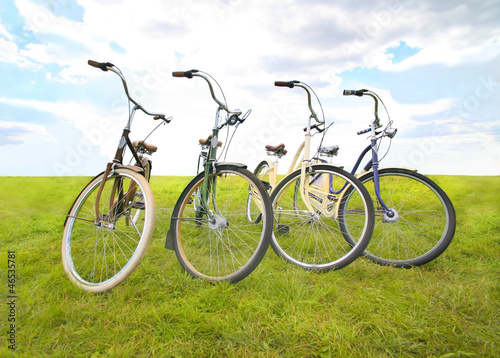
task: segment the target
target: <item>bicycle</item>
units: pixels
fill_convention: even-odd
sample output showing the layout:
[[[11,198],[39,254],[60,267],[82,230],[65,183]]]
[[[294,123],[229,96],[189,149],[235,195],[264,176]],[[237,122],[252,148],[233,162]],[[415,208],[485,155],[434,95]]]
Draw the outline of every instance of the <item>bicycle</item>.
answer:
[[[449,246],[455,233],[456,221],[455,211],[451,201],[443,190],[433,181],[427,177],[411,169],[392,167],[379,169],[380,160],[378,154],[381,140],[385,137],[391,139],[396,135],[397,129],[392,127],[393,122],[390,118],[388,111],[380,97],[372,91],[363,90],[344,90],[343,95],[368,96],[374,99],[374,118],[369,128],[357,132],[358,135],[370,133],[370,144],[361,153],[352,170],[352,174],[356,173],[364,157],[371,151],[371,157],[364,167],[358,174],[358,178],[368,189],[376,205],[375,212],[377,220],[370,244],[364,255],[378,264],[404,268],[408,268],[425,264],[440,256]],[[382,127],[378,114],[378,105],[379,99],[386,110],[389,121],[386,127],[382,130],[377,130]]]
[[[311,130],[315,130],[319,133],[326,133],[324,114],[321,121],[311,106],[310,87],[298,81],[283,82],[278,80],[275,85],[279,87],[301,87],[306,91],[310,113],[305,130],[305,140],[299,147],[286,176],[278,182],[277,178],[278,166],[278,159],[287,153],[284,144],[276,146],[266,146],[267,153],[276,157],[275,163],[265,160],[259,164],[254,172],[265,184],[270,192],[275,220],[275,229],[272,236],[271,245],[276,254],[288,262],[308,270],[317,271],[326,271],[343,268],[354,261],[364,250],[370,240],[374,224],[374,214],[372,201],[366,189],[354,176],[340,168],[327,163],[319,157],[320,153],[332,157],[336,152],[335,148],[320,148],[312,159],[310,153]],[[258,222],[260,217],[251,213],[251,202],[250,197],[247,203],[247,221]],[[354,236],[349,242],[343,238],[348,235]],[[311,125],[312,118],[316,123]],[[303,151],[303,157],[298,159]],[[333,189],[338,186],[338,191]]]
[[[118,68],[109,62],[103,63],[89,60],[87,64],[105,71],[112,71],[120,77],[128,100],[135,106],[129,111],[129,116],[118,145],[114,159],[106,165],[105,170],[90,181],[76,198],[65,219],[62,246],[62,261],[64,269],[70,280],[82,289],[92,292],[102,292],[112,289],[128,277],[140,262],[151,240],[155,219],[155,204],[153,194],[148,181],[151,173],[151,161],[149,156],[156,151],[157,147],[142,140],[131,142],[129,136],[133,119],[137,109],[157,120],[162,120],[161,124],[169,123],[171,119],[160,113],[150,113],[130,97],[125,77]],[[123,160],[126,148],[130,149],[135,165],[124,165]]]
[[[219,162],[220,156],[228,151],[230,140],[222,150],[221,155],[217,156],[217,152],[222,143],[219,139],[219,131],[227,126],[229,136],[229,128],[234,125],[234,130],[249,117],[250,110],[241,118],[242,112],[238,110],[230,111],[221,88],[210,74],[196,70],[173,72],[173,76],[188,78],[201,77],[207,82],[212,98],[218,105],[212,134],[206,138],[200,139],[202,151],[198,165],[202,169],[183,191],[174,208],[165,245],[167,249],[174,250],[182,268],[193,276],[212,281],[221,281],[238,282],[250,274],[258,265],[267,251],[272,230],[272,211],[269,197],[261,181],[242,164]],[[261,216],[259,223],[249,223],[246,217],[247,195],[251,195],[256,204],[255,208]],[[215,96],[212,81],[216,82],[224,98],[224,103]],[[221,116],[221,111],[226,112],[225,116]]]

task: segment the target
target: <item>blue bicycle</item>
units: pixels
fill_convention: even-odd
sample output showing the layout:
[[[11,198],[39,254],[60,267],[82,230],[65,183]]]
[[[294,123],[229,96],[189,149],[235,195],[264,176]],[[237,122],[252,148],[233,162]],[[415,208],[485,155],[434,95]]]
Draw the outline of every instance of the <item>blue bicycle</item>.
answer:
[[[343,95],[368,96],[374,100],[374,117],[369,128],[358,132],[358,135],[370,133],[370,144],[361,153],[351,172],[355,174],[366,155],[371,151],[371,157],[357,176],[371,194],[375,207],[376,223],[369,246],[365,252],[365,256],[379,264],[407,268],[424,264],[433,260],[443,253],[450,244],[455,233],[456,221],[455,211],[451,201],[443,190],[431,179],[410,169],[393,167],[379,169],[380,160],[378,150],[381,141],[386,138],[392,141],[398,130],[392,127],[393,122],[389,116],[389,121],[383,130],[378,115],[379,100],[387,111],[386,107],[380,97],[375,93],[365,89],[360,90],[344,90]],[[350,235],[345,237],[350,240]]]

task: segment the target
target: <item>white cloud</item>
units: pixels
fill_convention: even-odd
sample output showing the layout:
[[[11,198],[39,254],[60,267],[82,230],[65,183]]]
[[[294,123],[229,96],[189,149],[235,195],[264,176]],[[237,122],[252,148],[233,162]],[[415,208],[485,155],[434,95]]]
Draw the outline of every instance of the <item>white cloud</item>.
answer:
[[[124,71],[129,82],[131,94],[149,109],[174,115],[174,120],[162,136],[174,148],[184,147],[186,155],[197,156],[196,140],[210,131],[215,103],[211,101],[206,84],[198,79],[173,79],[170,71],[197,68],[209,72],[219,80],[227,96],[231,108],[254,109],[253,113],[237,134],[233,147],[235,158],[245,150],[244,145],[258,147],[287,139],[292,147],[303,138],[300,130],[308,116],[304,93],[286,92],[273,88],[273,80],[299,79],[312,85],[322,100],[331,100],[339,95],[342,81],[337,75],[344,70],[356,67],[402,72],[433,64],[442,64],[452,67],[473,63],[479,64],[500,54],[500,43],[498,36],[498,7],[481,1],[469,6],[452,1],[432,2],[336,2],[316,0],[305,2],[296,0],[264,1],[223,0],[207,2],[184,0],[163,1],[152,0],[140,7],[135,0],[81,3],[84,13],[82,21],[72,21],[62,16],[57,16],[29,0],[14,0],[20,15],[37,40],[25,45],[16,44],[5,28],[0,27],[0,61],[45,69],[47,82],[66,85],[85,84],[85,90],[105,91],[96,87],[93,77],[112,76],[109,81],[118,81],[112,75],[86,66],[87,59],[113,62]],[[47,112],[74,124],[84,136],[99,126],[103,118],[111,118],[118,126],[108,133],[118,136],[125,117],[83,104],[80,92],[62,102],[54,102],[19,99],[9,102]],[[420,117],[434,117],[452,107],[454,93],[445,94],[451,98],[412,104],[395,101],[387,89],[376,89],[385,100],[397,126],[411,132],[422,125]],[[336,120],[332,132],[348,148],[352,143],[351,134],[368,124],[371,103],[354,100],[349,105],[346,99],[326,106],[327,117]],[[392,63],[391,56],[385,53],[387,48],[396,46],[402,40],[409,46],[423,49],[419,53],[397,64]],[[287,114],[286,128],[281,130],[266,129],[278,115]],[[113,141],[99,143],[102,153],[110,153],[116,145]],[[433,78],[429,78],[428,86],[439,86]],[[118,87],[116,96],[123,99],[123,91]],[[477,128],[485,133],[491,129]],[[466,143],[468,138],[456,137]],[[265,153],[258,149],[259,158]],[[446,118],[435,120],[441,124]],[[449,125],[461,125],[458,121]]]
[[[25,141],[27,137],[31,137],[33,136],[38,138],[45,142],[56,143],[58,142],[53,136],[48,133],[46,128],[40,125],[28,123],[22,123],[14,122],[0,121],[0,145],[17,145],[21,144]]]
[[[37,65],[30,61],[20,54],[18,47],[15,42],[7,40],[3,38],[0,38],[0,62],[10,63],[15,64],[22,68],[37,68],[41,67]]]
[[[158,0],[149,1],[147,6],[139,6],[131,0],[103,5],[93,2],[83,4],[85,11],[82,23],[54,15],[41,6],[26,0],[16,0],[20,15],[24,17],[28,28],[41,38],[42,44],[28,45],[22,54],[34,61],[45,63],[56,63],[69,69],[63,74],[52,74],[53,78],[61,81],[80,82],[82,75],[88,75],[88,71],[79,65],[85,56],[101,61],[113,61],[138,71],[161,64],[172,67],[177,64],[198,65],[215,72],[233,75],[238,70],[237,78],[248,80],[274,73],[294,73],[298,70],[308,77],[328,69],[337,73],[357,66],[377,67],[383,70],[402,71],[427,64],[441,63],[451,66],[467,61],[481,60],[486,52],[491,57],[500,54],[500,45],[492,43],[498,36],[495,23],[486,21],[476,28],[476,22],[466,11],[479,11],[452,2],[445,5],[422,3],[381,3],[377,5],[314,2],[282,1],[271,3],[258,0],[255,4],[237,0],[199,3],[179,0],[166,3]],[[398,64],[393,64],[384,50],[401,40],[406,41],[409,46],[422,47],[420,53]],[[43,42],[43,38],[50,35],[61,36],[74,46]],[[125,55],[114,51],[117,46],[125,51]],[[488,5],[482,4],[484,11],[489,10]]]
[[[112,155],[117,143],[108,140],[110,134],[117,137],[123,127],[126,119],[122,116],[115,113],[103,111],[101,109],[72,102],[52,102],[36,100],[10,99],[4,97],[0,97],[0,103],[15,106],[34,109],[38,111],[48,113],[54,116],[74,125],[82,134],[80,138],[76,138],[75,143],[84,140],[100,148],[100,154]],[[41,127],[36,125],[33,128]]]
[[[6,38],[8,40],[13,40],[13,37],[11,33],[6,29],[4,25],[0,23],[0,36],[2,36]]]

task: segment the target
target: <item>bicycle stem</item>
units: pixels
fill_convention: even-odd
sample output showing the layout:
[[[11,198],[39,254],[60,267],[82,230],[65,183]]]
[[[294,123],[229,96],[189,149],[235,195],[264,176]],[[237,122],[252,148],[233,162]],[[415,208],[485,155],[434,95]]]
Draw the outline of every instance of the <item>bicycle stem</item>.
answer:
[[[373,123],[371,124],[375,124],[375,127],[372,126],[372,137],[375,136],[375,129],[379,128],[380,126],[380,120],[378,116],[378,100],[376,96],[369,91],[365,92],[362,94],[365,95],[369,96],[373,98],[375,103],[374,108],[374,113],[375,119]]]

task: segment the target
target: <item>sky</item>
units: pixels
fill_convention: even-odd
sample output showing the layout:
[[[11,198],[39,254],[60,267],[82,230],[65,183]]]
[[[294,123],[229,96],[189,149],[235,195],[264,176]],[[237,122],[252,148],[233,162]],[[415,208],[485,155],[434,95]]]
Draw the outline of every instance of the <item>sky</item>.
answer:
[[[160,149],[153,156],[153,175],[195,175],[199,150],[198,140],[211,134],[217,107],[203,79],[172,78],[171,71],[198,69],[213,75],[222,88],[230,109],[253,110],[248,118],[235,132],[225,160],[247,164],[250,170],[267,157],[263,146],[284,143],[290,154],[280,160],[280,172],[286,172],[295,152],[303,140],[309,113],[304,90],[274,87],[274,81],[300,80],[313,88],[322,104],[327,124],[333,123],[323,139],[319,134],[312,138],[313,153],[319,144],[340,146],[339,154],[332,162],[350,170],[362,150],[369,144],[367,135],[357,136],[357,131],[367,128],[373,116],[373,101],[368,97],[344,97],[341,90],[366,88],[376,92],[383,100],[397,133],[392,142],[384,140],[379,151],[385,155],[380,165],[410,167],[427,174],[474,175],[500,175],[500,1],[442,1],[274,0],[145,0],[139,3],[133,0],[3,0],[0,9],[0,142],[1,176],[57,176],[94,175],[102,171],[114,154],[127,119],[128,106],[120,80],[116,75],[88,66],[87,59],[113,63],[124,73],[132,96],[148,110],[173,116],[171,123],[160,127],[147,138]],[[147,116],[137,114],[132,125],[131,139],[143,139],[159,124]],[[381,106],[379,114],[384,125],[389,118]],[[321,113],[318,102],[312,102],[316,112]],[[228,140],[225,130],[220,139]]]

